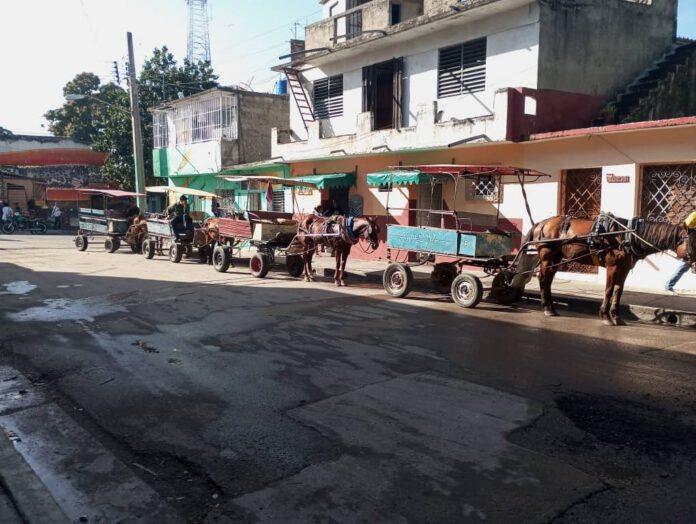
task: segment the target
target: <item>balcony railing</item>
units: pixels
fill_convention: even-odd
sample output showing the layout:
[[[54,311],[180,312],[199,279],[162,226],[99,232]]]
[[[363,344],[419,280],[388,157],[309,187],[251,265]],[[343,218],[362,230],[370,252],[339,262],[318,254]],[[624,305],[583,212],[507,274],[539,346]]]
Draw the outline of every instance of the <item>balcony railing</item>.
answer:
[[[424,2],[429,0],[373,0],[354,8],[349,9],[342,13],[306,27],[306,41],[308,49],[331,47],[367,34],[385,34],[390,27],[423,15],[424,11]]]

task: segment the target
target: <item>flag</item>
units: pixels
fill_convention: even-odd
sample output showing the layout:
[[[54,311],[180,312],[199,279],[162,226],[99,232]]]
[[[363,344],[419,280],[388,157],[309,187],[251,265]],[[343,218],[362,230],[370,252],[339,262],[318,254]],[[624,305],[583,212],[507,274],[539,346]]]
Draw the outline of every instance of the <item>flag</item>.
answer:
[[[271,182],[269,181],[267,186],[266,193],[266,197],[267,211],[272,211],[273,197],[273,191]]]

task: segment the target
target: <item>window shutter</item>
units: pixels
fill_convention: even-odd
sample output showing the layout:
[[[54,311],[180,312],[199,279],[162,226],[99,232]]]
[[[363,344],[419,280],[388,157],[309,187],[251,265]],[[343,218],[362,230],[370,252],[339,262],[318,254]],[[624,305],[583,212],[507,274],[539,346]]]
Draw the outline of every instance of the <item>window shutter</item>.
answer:
[[[314,111],[316,118],[323,119],[342,116],[343,112],[343,75],[336,76],[315,81],[313,85]]]
[[[485,90],[487,40],[483,38],[462,44],[440,49],[439,54],[438,77],[438,98],[457,96],[468,93],[479,92]]]

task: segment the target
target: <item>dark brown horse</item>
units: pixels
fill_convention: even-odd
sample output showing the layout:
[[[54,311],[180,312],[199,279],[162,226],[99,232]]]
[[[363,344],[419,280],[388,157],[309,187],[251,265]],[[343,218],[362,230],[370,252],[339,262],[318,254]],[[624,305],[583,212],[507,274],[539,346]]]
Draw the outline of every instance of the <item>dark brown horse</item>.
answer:
[[[626,278],[637,262],[652,254],[670,250],[675,252],[677,257],[693,265],[692,270],[696,270],[696,230],[682,225],[637,221],[635,225],[627,220],[616,218],[610,215],[600,215],[606,226],[598,230],[595,226],[595,221],[574,219],[560,216],[547,219],[534,225],[524,240],[536,248],[538,255],[523,255],[517,270],[517,275],[512,282],[513,287],[523,287],[531,278],[532,273],[538,265],[542,307],[546,316],[557,316],[551,291],[553,279],[562,264],[571,260],[582,264],[605,267],[607,271],[604,300],[599,312],[600,318],[606,325],[624,325],[618,312]],[[635,228],[635,234],[625,232]]]
[[[312,259],[318,245],[330,246],[333,250],[336,266],[334,281],[337,286],[345,286],[345,267],[352,247],[359,242],[361,238],[366,238],[373,250],[377,249],[378,243],[379,228],[374,217],[348,219],[341,216],[327,218],[311,215],[301,221],[298,234],[291,247],[291,252],[302,255],[304,264],[304,270],[303,274],[306,281],[313,281]]]

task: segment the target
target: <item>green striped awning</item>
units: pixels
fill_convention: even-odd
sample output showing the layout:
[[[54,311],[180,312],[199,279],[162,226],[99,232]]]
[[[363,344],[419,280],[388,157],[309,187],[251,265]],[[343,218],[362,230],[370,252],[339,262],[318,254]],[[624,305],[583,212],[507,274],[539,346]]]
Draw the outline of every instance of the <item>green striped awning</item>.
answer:
[[[418,170],[389,170],[375,173],[368,174],[367,179],[368,186],[389,186],[390,184],[394,186],[405,185],[411,185],[425,183],[429,183],[434,176],[428,175]]]
[[[298,177],[292,177],[292,180],[307,182],[315,185],[319,189],[327,189],[349,187],[356,185],[356,173],[331,173],[329,174],[321,174]]]

